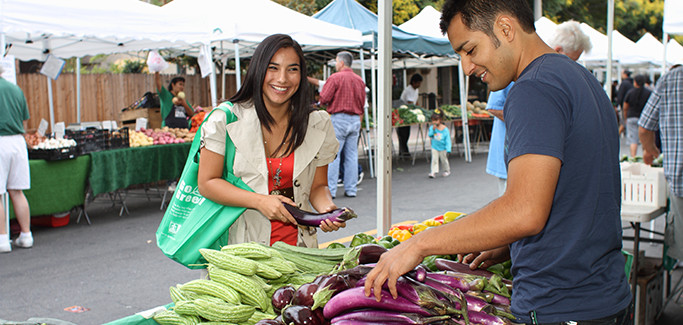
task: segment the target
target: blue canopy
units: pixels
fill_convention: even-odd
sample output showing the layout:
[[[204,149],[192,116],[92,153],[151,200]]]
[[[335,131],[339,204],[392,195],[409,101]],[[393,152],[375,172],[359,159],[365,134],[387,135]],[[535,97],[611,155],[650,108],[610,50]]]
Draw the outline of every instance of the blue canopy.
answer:
[[[364,41],[363,48],[373,48],[377,44],[378,22],[378,16],[354,0],[334,0],[320,11],[313,15],[313,17],[327,22],[361,31],[365,35],[372,35],[373,41]],[[392,42],[393,52],[422,54],[443,56],[455,54],[448,40],[414,34],[406,32],[392,24]],[[433,23],[438,25],[438,20]]]

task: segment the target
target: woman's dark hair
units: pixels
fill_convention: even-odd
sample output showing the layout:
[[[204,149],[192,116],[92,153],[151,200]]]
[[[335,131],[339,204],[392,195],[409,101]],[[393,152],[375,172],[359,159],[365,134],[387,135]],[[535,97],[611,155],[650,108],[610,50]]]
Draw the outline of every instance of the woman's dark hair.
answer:
[[[180,81],[185,82],[185,78],[183,77],[175,77],[170,81],[168,89],[170,93],[173,89],[173,85]]]
[[[277,148],[275,152],[283,156],[292,152],[303,143],[308,123],[309,113],[312,112],[310,90],[306,77],[307,67],[303,52],[299,44],[289,36],[284,34],[274,34],[264,39],[257,47],[252,57],[244,82],[236,94],[228,100],[234,103],[253,101],[260,123],[270,132],[274,120],[266,108],[263,98],[263,85],[267,69],[274,54],[282,48],[293,48],[299,57],[300,71],[301,76],[298,89],[291,98],[291,113],[288,127],[285,133],[283,142]]]
[[[411,76],[410,82],[411,86],[413,83],[421,82],[423,81],[423,77],[420,74],[416,73]]]
[[[438,120],[436,119],[441,120],[443,121],[444,119],[443,113],[439,111],[440,112],[435,112],[437,111],[433,112],[430,119],[433,121]]]
[[[449,27],[451,21],[457,14],[461,14],[464,25],[471,30],[484,32],[492,39],[494,46],[498,47],[501,41],[495,36],[493,26],[497,15],[504,13],[512,16],[517,19],[523,30],[528,33],[534,32],[535,28],[533,14],[527,0],[507,0],[503,1],[497,0],[447,0],[442,9],[442,15],[440,21],[440,26],[441,32],[445,35]]]

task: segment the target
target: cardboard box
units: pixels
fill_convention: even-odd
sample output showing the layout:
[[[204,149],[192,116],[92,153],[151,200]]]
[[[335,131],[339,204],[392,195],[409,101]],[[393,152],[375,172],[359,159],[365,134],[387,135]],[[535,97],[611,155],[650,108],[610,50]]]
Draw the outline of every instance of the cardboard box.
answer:
[[[135,128],[136,119],[142,117],[147,119],[148,123],[148,128],[152,129],[157,128],[161,128],[161,123],[162,119],[161,115],[160,108],[140,108],[140,109],[121,111],[120,118],[123,127],[128,127],[134,130]]]

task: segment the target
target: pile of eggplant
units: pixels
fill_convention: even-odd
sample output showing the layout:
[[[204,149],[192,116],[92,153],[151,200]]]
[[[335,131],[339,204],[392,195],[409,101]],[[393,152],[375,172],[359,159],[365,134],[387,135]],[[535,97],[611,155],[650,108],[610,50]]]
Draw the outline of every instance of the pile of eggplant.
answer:
[[[334,324],[339,325],[390,324],[474,324],[497,325],[510,324],[514,318],[509,312],[511,283],[490,272],[478,270],[473,271],[466,265],[452,261],[439,259],[435,262],[440,272],[432,272],[420,265],[397,280],[398,299],[393,299],[385,283],[379,303],[373,295],[365,297],[364,290],[365,277],[371,270],[385,248],[375,244],[366,244],[354,248],[355,253],[349,253],[346,261],[341,263],[347,267],[337,268],[332,274],[318,276],[313,282],[304,284],[296,288],[292,286],[285,286],[275,291],[272,297],[272,304],[276,313],[281,314],[275,319],[262,320],[256,325],[321,325]]]

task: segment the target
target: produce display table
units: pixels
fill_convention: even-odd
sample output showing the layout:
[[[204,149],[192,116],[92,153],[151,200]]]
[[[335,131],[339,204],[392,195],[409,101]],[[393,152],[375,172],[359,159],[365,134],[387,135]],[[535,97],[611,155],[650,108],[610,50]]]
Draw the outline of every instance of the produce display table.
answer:
[[[648,206],[622,205],[621,216],[622,221],[629,222],[634,229],[634,235],[632,239],[634,241],[633,264],[634,275],[632,276],[631,283],[633,298],[634,303],[636,298],[637,278],[637,272],[639,265],[639,255],[641,223],[650,221],[660,216],[664,215],[667,211],[665,207]],[[648,241],[663,242],[660,240],[650,240]],[[623,237],[627,240],[632,238],[627,237]]]
[[[104,193],[112,192],[132,185],[152,183],[164,180],[171,180],[179,178],[187,158],[191,143],[157,145],[141,147],[116,149],[90,153],[91,160],[89,182],[93,196]]]
[[[82,205],[85,199],[85,191],[88,173],[90,165],[90,156],[85,155],[73,159],[57,161],[33,160],[29,160],[31,183],[31,189],[24,191],[26,197],[29,204],[31,216],[48,215],[68,211],[77,206]]]
[[[178,179],[182,171],[190,148],[192,143],[182,143],[130,148],[125,148],[94,152],[72,159],[57,161],[29,160],[31,180],[31,189],[24,192],[28,200],[32,216],[50,215],[68,211],[79,206],[85,207],[86,201],[86,195],[91,195],[93,199],[97,194],[116,192],[129,186]]]

